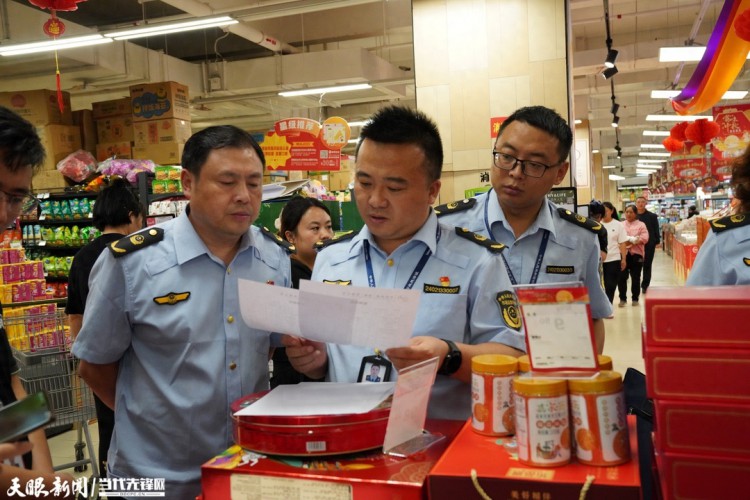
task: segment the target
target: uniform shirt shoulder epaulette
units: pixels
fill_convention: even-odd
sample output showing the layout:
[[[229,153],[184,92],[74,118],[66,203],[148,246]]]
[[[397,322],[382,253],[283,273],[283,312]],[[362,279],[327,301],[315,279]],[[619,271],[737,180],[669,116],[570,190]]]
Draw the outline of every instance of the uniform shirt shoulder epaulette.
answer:
[[[709,221],[712,229],[716,233],[750,224],[750,214],[741,213]]]
[[[162,240],[164,236],[163,228],[153,227],[119,239],[113,242],[109,245],[109,249],[115,258],[119,258],[156,243]]]
[[[281,247],[289,253],[296,253],[296,249],[294,245],[280,237],[279,235],[271,231],[265,227],[260,228],[262,234],[269,239]]]
[[[314,248],[318,251],[330,245],[344,241],[349,240],[353,238],[357,235],[359,231],[351,230],[335,236],[331,239],[323,241],[319,241],[314,244]]]
[[[595,233],[598,233],[602,227],[600,223],[576,213],[564,208],[558,208],[557,210],[561,218],[567,221],[589,230]]]
[[[505,245],[488,238],[485,236],[471,231],[465,228],[457,227],[455,229],[456,234],[461,237],[485,247],[493,253],[501,253],[506,247]]]
[[[450,214],[467,210],[475,206],[476,202],[477,202],[475,198],[470,198],[463,200],[440,205],[433,208],[434,212],[438,217]]]

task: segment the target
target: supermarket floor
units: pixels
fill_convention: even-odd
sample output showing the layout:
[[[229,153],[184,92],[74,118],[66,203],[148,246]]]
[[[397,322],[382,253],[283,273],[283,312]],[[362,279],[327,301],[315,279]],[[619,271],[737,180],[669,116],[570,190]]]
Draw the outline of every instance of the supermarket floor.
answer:
[[[644,362],[642,357],[641,338],[641,320],[643,312],[643,299],[640,306],[634,308],[629,301],[627,306],[623,308],[617,307],[619,300],[615,297],[614,318],[605,320],[606,336],[604,353],[612,357],[615,370],[624,374],[626,368],[632,367],[644,372]],[[66,464],[74,461],[77,436],[76,431],[69,431],[50,439],[50,447],[54,464]],[[651,286],[670,286],[679,284],[675,276],[672,259],[660,250],[657,250],[653,265]],[[94,421],[89,427],[91,437],[95,448],[98,442],[98,431],[97,426]],[[85,471],[73,475],[90,477],[91,473],[90,467]]]

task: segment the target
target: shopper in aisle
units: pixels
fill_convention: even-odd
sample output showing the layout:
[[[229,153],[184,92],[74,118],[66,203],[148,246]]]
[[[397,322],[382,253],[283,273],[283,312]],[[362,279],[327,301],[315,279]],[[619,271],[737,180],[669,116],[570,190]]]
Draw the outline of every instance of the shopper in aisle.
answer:
[[[548,192],[563,181],[569,168],[567,159],[572,145],[573,135],[569,125],[554,110],[541,106],[519,108],[501,124],[492,154],[491,182],[493,189],[475,198],[438,207],[442,222],[472,230],[508,246],[504,254],[513,283],[525,284],[582,281],[588,289],[598,353],[603,351],[605,336],[604,319],[612,314],[612,308],[603,290],[599,274],[600,248],[597,234],[601,225],[559,207],[546,198]]]
[[[597,200],[593,200],[589,203],[588,210],[589,218],[598,223],[601,223],[605,213],[604,206]],[[600,224],[599,230],[597,233],[600,249],[600,257],[603,263],[607,253],[608,239],[606,228]]]
[[[626,255],[626,265],[619,275],[618,287],[620,300],[619,307],[625,307],[627,304],[627,283],[629,277],[631,281],[631,289],[632,305],[636,307],[639,303],[639,296],[641,292],[641,272],[643,267],[645,251],[645,245],[649,240],[649,233],[645,224],[637,219],[637,210],[636,206],[631,204],[626,207],[625,212],[625,219],[623,226],[628,238],[625,244],[627,250]]]
[[[19,215],[33,213],[39,203],[31,194],[31,183],[33,174],[43,162],[45,153],[42,143],[33,125],[8,109],[0,106],[0,223],[4,229],[15,222]],[[39,478],[49,492],[52,488],[56,475],[66,482],[73,481],[69,475],[54,472],[52,460],[44,429],[39,429],[27,435],[31,445],[31,470],[24,470],[22,462],[16,462],[20,466],[0,465],[0,491],[7,492],[12,483],[13,478],[17,478],[24,489],[28,481]],[[24,398],[28,395],[19,376],[20,369],[14,356],[2,320],[2,306],[0,303],[0,407]]]
[[[200,493],[200,465],[233,443],[230,404],[241,396],[268,389],[269,332],[250,329],[241,319],[237,280],[248,279],[283,286],[291,286],[289,258],[279,239],[251,225],[259,214],[262,192],[263,152],[250,134],[232,126],[215,126],[194,134],[183,147],[181,182],[190,205],[180,217],[113,242],[94,264],[82,327],[72,351],[81,360],[79,373],[103,401],[115,410],[115,426],[108,458],[108,476],[116,478],[165,478],[167,498],[193,498]]]
[[[524,349],[524,338],[510,282],[501,259],[502,246],[486,238],[439,223],[431,207],[439,193],[443,157],[441,141],[436,125],[422,113],[405,108],[387,107],[378,111],[362,129],[357,149],[354,193],[358,209],[366,225],[360,232],[327,242],[316,260],[312,278],[317,281],[364,286],[421,290],[420,305],[410,345],[386,350],[386,354],[397,370],[434,357],[440,358],[440,367],[430,400],[429,414],[431,418],[466,419],[471,413],[470,394],[471,358],[477,354],[490,353],[520,355]],[[375,338],[371,348],[342,345],[326,345],[285,335],[284,340],[290,360],[296,369],[314,378],[323,377],[335,382],[354,382],[367,365],[367,359],[387,346],[378,345]]]
[[[750,146],[745,153],[734,161],[731,184],[734,190],[735,199],[738,203],[733,215],[710,221],[711,230],[700,248],[685,285],[727,285],[750,284]]]
[[[97,195],[93,210],[93,224],[102,234],[77,252],[70,269],[68,280],[68,297],[65,311],[69,319],[71,337],[75,339],[81,328],[85,305],[89,290],[89,277],[93,266],[100,254],[113,242],[142,228],[144,210],[127,181],[119,177],[114,179]],[[114,425],[114,411],[102,402],[98,396],[94,395],[99,437],[98,452],[101,476],[106,478],[106,467],[108,451]]]
[[[641,196],[636,199],[637,218],[646,225],[648,232],[648,241],[645,245],[645,251],[643,266],[643,274],[641,284],[642,293],[645,293],[650,285],[652,272],[652,266],[656,247],[660,242],[660,229],[658,215],[649,211],[646,209],[647,201],[645,197]]]
[[[320,201],[314,198],[296,196],[287,202],[280,215],[279,235],[295,247],[295,252],[290,256],[292,284],[293,288],[299,288],[300,279],[308,280],[311,278],[313,265],[317,256],[317,251],[314,246],[317,242],[330,240],[333,235],[332,223],[329,209]],[[273,372],[270,382],[272,388],[284,384],[294,384],[304,381],[312,380],[294,369],[289,361],[284,347],[276,347],[273,354]]]
[[[603,205],[605,212],[602,224],[606,229],[608,237],[608,244],[606,256],[603,262],[603,276],[605,292],[609,300],[613,305],[615,293],[617,289],[620,275],[627,267],[627,251],[626,244],[629,240],[628,235],[624,228],[623,223],[619,220],[616,209],[610,201],[604,201]]]

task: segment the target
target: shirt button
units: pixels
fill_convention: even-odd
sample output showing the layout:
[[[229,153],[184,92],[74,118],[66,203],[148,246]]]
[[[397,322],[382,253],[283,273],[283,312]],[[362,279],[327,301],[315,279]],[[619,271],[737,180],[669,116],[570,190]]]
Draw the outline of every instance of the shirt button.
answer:
[[[390,267],[391,267],[395,264],[394,263],[393,259],[390,259],[390,257],[387,261],[387,265]]]
[[[227,322],[231,324],[232,323],[234,322],[234,318],[233,315],[229,315],[227,318]]]
[[[229,365],[230,370],[235,370],[237,366],[238,365],[234,362],[231,362]]]
[[[231,274],[232,270],[231,272],[231,268],[227,267],[227,274]]]

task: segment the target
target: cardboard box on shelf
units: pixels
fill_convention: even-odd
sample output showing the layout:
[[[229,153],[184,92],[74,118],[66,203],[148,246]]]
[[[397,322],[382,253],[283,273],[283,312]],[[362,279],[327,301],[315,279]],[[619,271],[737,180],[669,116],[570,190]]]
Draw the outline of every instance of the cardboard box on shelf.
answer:
[[[81,136],[81,149],[88,151],[93,155],[95,155],[96,151],[97,138],[96,127],[93,117],[92,110],[85,109],[73,111],[73,121],[74,125],[78,126]]]
[[[70,93],[62,92],[64,109],[60,112],[56,90],[37,90],[10,92],[0,92],[0,105],[10,109],[36,126],[41,126],[51,124],[69,125],[73,123],[70,99]]]
[[[81,148],[81,140],[79,128],[74,125],[65,125],[51,124],[36,128],[46,152],[46,157],[43,166],[43,170],[55,170],[58,162],[63,159],[71,153]]]
[[[160,165],[180,165],[182,152],[184,147],[184,143],[162,143],[153,145],[137,146],[133,148],[133,158],[140,159],[148,159]]]
[[[134,131],[133,118],[129,115],[106,118],[96,120],[97,138],[97,142],[101,143],[120,142],[128,141],[129,142],[134,140]]]
[[[191,125],[189,121],[178,119],[161,119],[157,120],[153,120],[137,122],[133,124],[134,140],[135,146],[144,146],[165,143],[183,143],[187,141],[192,134]]]
[[[96,149],[96,159],[101,162],[109,158],[115,157],[123,159],[130,159],[134,157],[133,152],[132,143],[128,141],[122,141],[124,142],[104,143],[97,144]]]
[[[551,468],[536,468],[523,465],[502,445],[510,438],[501,439],[480,435],[473,430],[469,420],[428,475],[428,497],[437,500],[452,500],[466,497],[467,493],[475,490],[470,471],[475,470],[479,484],[491,498],[523,499],[566,498],[579,498],[582,486],[590,475],[595,478],[586,495],[587,500],[631,499],[640,500],[640,483],[635,422],[635,416],[628,416],[632,460],[619,466],[605,467],[586,466],[574,461],[568,465]]]
[[[34,175],[32,179],[32,190],[36,192],[53,189],[64,188],[70,184],[61,173],[56,170],[43,170]]]
[[[97,102],[92,103],[92,110],[93,118],[96,120],[109,117],[128,115],[132,115],[132,109],[130,96],[117,99]]]
[[[190,121],[189,95],[187,86],[172,81],[134,85],[130,87],[130,94],[133,118],[135,122],[151,120],[172,118]]]
[[[329,174],[329,178],[328,182],[330,191],[337,191],[346,190],[349,184],[353,179],[353,172],[349,171],[345,171],[341,172],[332,172]]]

